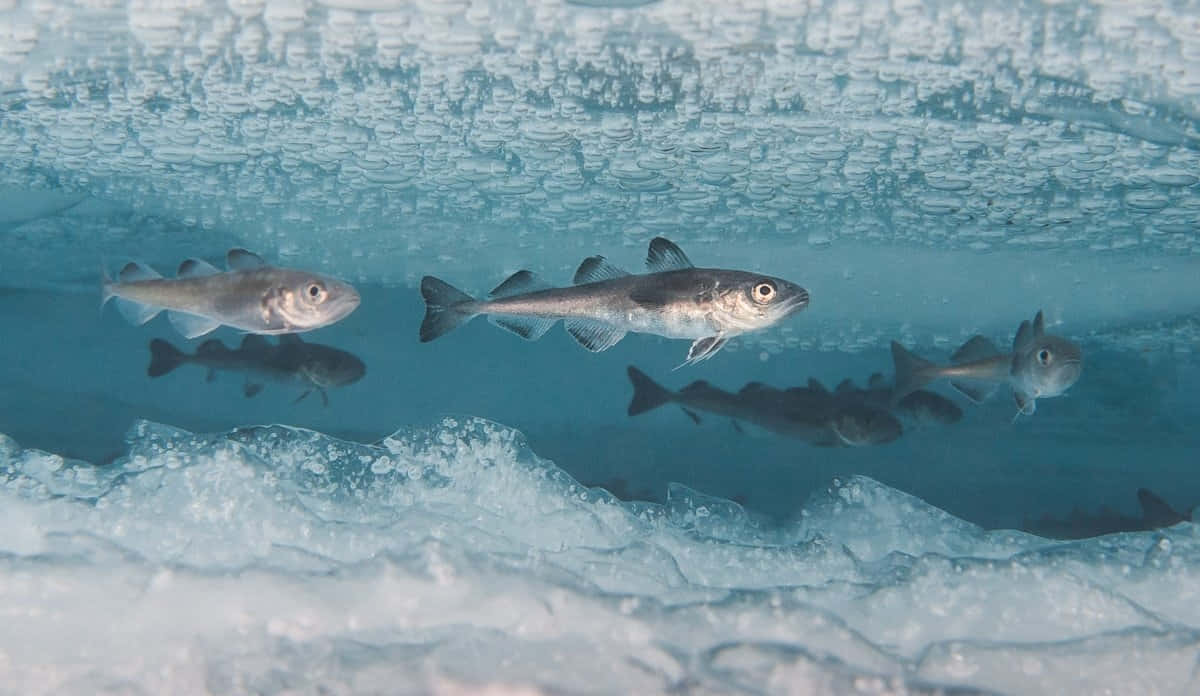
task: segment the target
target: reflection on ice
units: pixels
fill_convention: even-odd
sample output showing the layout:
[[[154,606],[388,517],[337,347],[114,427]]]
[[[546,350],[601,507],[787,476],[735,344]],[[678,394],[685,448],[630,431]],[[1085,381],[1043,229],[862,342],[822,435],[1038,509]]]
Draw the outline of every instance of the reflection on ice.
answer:
[[[867,478],[837,481],[809,501],[792,524],[772,527],[732,503],[673,485],[667,504],[622,503],[600,489],[587,489],[528,449],[520,434],[487,421],[446,419],[432,428],[404,431],[371,446],[280,426],[243,428],[225,434],[197,435],[142,421],[130,431],[128,456],[103,469],[0,442],[0,603],[8,607],[0,678],[21,691],[91,692],[130,679],[146,690],[243,692],[318,687],[338,692],[382,688],[402,669],[416,690],[472,689],[484,681],[531,689],[649,693],[684,688],[705,691],[923,692],[931,683],[1026,693],[1107,687],[1121,693],[1182,692],[1195,687],[1200,549],[1192,524],[1071,543],[1054,542],[1014,531],[987,532]]]

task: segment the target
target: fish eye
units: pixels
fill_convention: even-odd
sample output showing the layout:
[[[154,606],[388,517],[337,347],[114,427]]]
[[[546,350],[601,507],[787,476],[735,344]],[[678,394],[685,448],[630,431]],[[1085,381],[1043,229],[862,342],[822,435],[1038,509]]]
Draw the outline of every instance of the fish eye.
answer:
[[[1037,357],[1040,364],[1044,365],[1048,365],[1052,358],[1052,354],[1050,350],[1043,348],[1038,352]]]
[[[766,303],[771,301],[775,296],[777,291],[774,283],[767,281],[763,281],[756,284],[752,290],[752,298],[759,303]]]
[[[323,301],[325,294],[325,288],[319,283],[310,283],[306,289],[306,293],[311,300],[317,302]]]

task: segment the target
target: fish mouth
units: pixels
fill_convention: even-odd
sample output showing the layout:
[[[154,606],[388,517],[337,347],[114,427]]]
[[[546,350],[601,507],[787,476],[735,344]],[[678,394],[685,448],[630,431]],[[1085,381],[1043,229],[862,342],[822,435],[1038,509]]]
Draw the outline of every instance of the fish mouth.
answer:
[[[779,309],[785,316],[802,310],[806,308],[810,301],[810,296],[807,290],[799,288],[796,293],[787,299]]]

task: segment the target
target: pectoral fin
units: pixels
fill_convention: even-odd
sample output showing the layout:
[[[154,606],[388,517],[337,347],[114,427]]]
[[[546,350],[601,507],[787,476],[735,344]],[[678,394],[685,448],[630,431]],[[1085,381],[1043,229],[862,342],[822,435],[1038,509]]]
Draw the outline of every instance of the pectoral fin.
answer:
[[[719,335],[697,339],[691,346],[687,357],[685,361],[675,369],[688,365],[694,364],[712,357],[725,345],[728,340],[725,336]]]
[[[1036,399],[1020,391],[1014,390],[1013,394],[1015,403],[1019,410],[1019,415],[1023,415],[1030,416],[1034,414],[1036,410]]]

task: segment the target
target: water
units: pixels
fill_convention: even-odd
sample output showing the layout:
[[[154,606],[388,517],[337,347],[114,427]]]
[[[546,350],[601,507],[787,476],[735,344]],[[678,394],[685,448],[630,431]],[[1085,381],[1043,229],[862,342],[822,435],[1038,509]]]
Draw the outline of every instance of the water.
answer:
[[[1184,515],[1198,502],[1200,168],[1200,19],[1191,3],[807,3],[378,1],[76,2],[0,1],[0,550],[0,682],[15,693],[911,693],[1195,693],[1200,652],[1200,540],[1193,524],[1101,534],[1142,520],[1136,490],[1146,487]],[[652,236],[672,238],[700,265],[755,269],[803,284],[813,304],[775,329],[737,339],[711,361],[677,371],[688,343],[633,334],[606,353],[588,354],[559,329],[530,344],[479,320],[431,344],[418,344],[420,276],[430,273],[481,294],[521,267],[563,284],[592,253],[637,270]],[[1084,375],[1065,397],[1040,400],[1035,416],[1016,420],[1007,390],[978,407],[939,385],[966,412],[960,423],[914,427],[882,447],[818,448],[703,412],[698,425],[674,406],[628,418],[630,364],[674,390],[698,378],[733,392],[752,380],[780,387],[891,375],[890,340],[942,361],[974,332],[1007,346],[1018,324],[1042,308],[1049,328],[1084,347]],[[189,255],[218,261],[232,245],[354,282],[365,300],[345,321],[304,337],[357,355],[368,367],[362,380],[293,402],[304,388],[271,383],[247,399],[243,378],[186,365],[159,379],[146,376],[152,337],[193,350],[162,318],[137,328],[97,305],[98,266],[136,258],[168,273]]]

